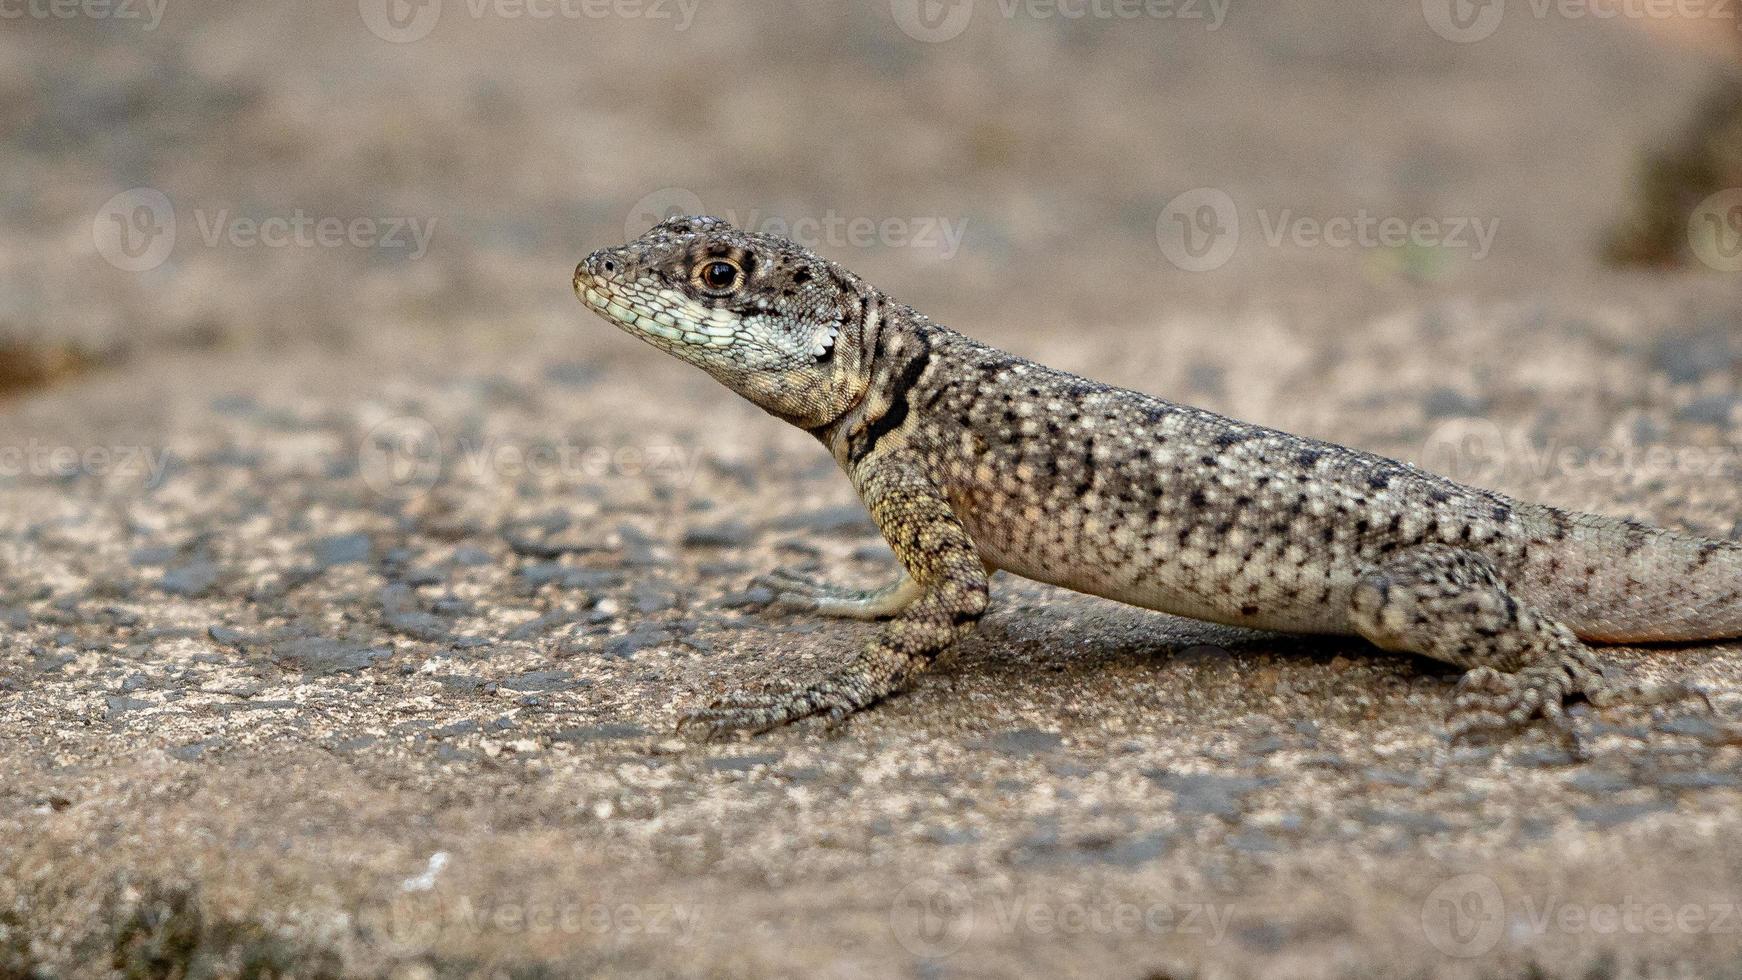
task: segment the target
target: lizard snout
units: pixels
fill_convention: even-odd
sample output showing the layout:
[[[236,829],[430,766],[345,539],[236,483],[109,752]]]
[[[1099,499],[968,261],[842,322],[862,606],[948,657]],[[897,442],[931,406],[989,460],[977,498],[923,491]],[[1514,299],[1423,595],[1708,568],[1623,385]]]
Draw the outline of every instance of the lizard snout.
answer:
[[[595,279],[613,277],[624,268],[624,264],[614,249],[599,249],[590,254],[577,266],[575,277],[577,284],[590,278]]]

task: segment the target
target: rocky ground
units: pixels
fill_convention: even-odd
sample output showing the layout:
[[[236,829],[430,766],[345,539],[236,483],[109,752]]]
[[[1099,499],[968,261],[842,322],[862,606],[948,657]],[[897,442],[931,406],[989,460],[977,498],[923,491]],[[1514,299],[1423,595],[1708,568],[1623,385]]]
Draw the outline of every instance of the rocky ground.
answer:
[[[806,727],[716,746],[672,735],[680,710],[743,683],[811,675],[848,656],[869,627],[770,613],[752,577],[782,565],[875,582],[892,562],[844,480],[813,442],[585,313],[567,293],[573,261],[694,197],[714,212],[901,220],[963,229],[956,249],[884,230],[816,245],[961,330],[1060,367],[1402,458],[1523,496],[1735,537],[1742,533],[1742,295],[1720,252],[1673,271],[1611,271],[1599,259],[1642,153],[1710,83],[1715,63],[1622,24],[1510,11],[1491,37],[1448,41],[1414,4],[1383,12],[1340,3],[1228,9],[1223,24],[1070,22],[981,4],[960,38],[918,41],[879,3],[839,11],[703,4],[686,30],[638,17],[547,23],[453,4],[427,38],[389,44],[352,12],[304,17],[286,5],[169,5],[158,27],[24,19],[0,28],[8,183],[0,315],[10,353],[53,368],[16,372],[0,421],[0,975],[568,976],[1689,977],[1742,973],[1742,648],[1616,649],[1618,671],[1692,678],[1712,692],[1715,708],[1577,709],[1586,758],[1538,731],[1499,747],[1450,750],[1438,728],[1455,676],[1357,642],[1252,634],[1148,613],[1000,576],[983,631],[909,693],[831,733]],[[362,245],[263,247],[206,228],[303,211],[320,216],[435,220],[426,252]],[[162,190],[179,229],[159,265],[122,269],[97,230],[114,194]],[[1493,239],[1341,246],[1269,229],[1366,215],[1492,227]],[[1225,193],[1240,223],[1225,263],[1178,251],[1176,196],[1196,187]]]

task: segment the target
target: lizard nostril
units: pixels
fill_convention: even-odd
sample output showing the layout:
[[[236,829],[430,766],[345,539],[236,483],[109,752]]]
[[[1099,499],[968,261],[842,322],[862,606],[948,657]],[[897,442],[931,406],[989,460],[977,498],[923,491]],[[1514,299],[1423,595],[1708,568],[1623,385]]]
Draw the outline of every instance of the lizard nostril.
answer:
[[[608,273],[614,273],[616,268],[614,261],[607,259],[602,264],[603,270]]]

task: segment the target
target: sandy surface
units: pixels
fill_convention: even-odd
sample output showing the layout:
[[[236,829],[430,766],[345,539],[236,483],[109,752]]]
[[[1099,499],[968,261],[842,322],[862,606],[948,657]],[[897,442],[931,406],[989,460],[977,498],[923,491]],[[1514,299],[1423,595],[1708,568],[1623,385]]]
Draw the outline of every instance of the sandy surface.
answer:
[[[1733,271],[1613,272],[1596,258],[1643,146],[1672,129],[1714,67],[1625,24],[1511,10],[1489,38],[1458,44],[1435,34],[1418,6],[1233,5],[1216,28],[1182,19],[1061,21],[982,1],[960,37],[928,44],[903,33],[885,3],[839,8],[702,3],[685,28],[644,15],[539,19],[451,1],[426,38],[389,44],[349,6],[318,16],[289,4],[169,3],[158,25],[26,17],[0,26],[0,125],[6,126],[0,336],[17,349],[76,350],[96,368],[0,402],[0,975],[485,975],[1331,977],[1684,977],[1742,973],[1742,651],[1734,644],[1614,652],[1621,670],[1700,681],[1718,709],[1579,710],[1591,757],[1574,761],[1543,731],[1494,749],[1448,749],[1438,726],[1455,677],[1354,641],[1292,639],[1197,624],[1000,577],[983,631],[913,690],[831,735],[808,727],[707,747],[671,735],[677,712],[736,685],[818,672],[848,656],[869,627],[766,613],[750,578],[792,564],[871,583],[892,563],[842,477],[813,442],[585,313],[567,292],[573,261],[692,201],[745,222],[814,220],[819,248],[958,329],[1062,368],[1389,454],[1523,496],[1735,537],[1742,528],[1742,300]],[[167,198],[177,231],[155,265],[131,272],[96,225],[152,206],[140,187]],[[372,220],[376,239],[266,246],[236,220]],[[1180,251],[1168,232],[1223,202],[1225,194],[1240,227],[1222,263]],[[1337,247],[1314,234],[1362,218],[1426,221],[1435,241]],[[430,235],[383,243],[390,223]]]

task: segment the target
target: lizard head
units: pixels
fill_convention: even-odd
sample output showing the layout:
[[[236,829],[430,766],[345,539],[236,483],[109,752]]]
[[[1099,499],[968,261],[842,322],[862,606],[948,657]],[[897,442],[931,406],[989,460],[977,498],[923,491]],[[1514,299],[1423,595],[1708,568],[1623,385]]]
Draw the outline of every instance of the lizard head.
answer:
[[[573,288],[583,304],[624,330],[704,370],[766,411],[809,429],[836,419],[864,393],[867,373],[861,331],[874,291],[846,270],[785,239],[742,231],[713,217],[677,217],[666,220],[630,243],[593,252],[575,270]]]

